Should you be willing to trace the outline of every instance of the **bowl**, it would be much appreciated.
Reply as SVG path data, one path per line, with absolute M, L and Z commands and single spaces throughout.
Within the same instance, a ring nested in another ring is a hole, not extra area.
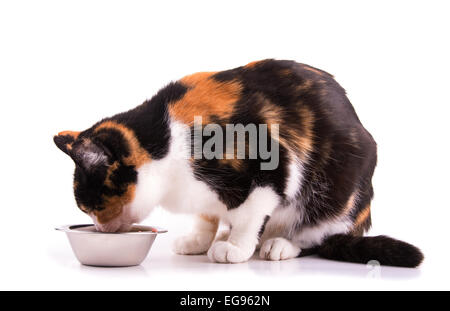
M 146 257 L 155 239 L 158 234 L 167 232 L 168 231 L 160 228 L 140 225 L 133 225 L 129 232 L 111 233 L 98 232 L 93 224 L 81 224 L 79 225 L 70 225 L 62 226 L 55 229 L 66 233 L 73 251 L 80 263 L 91 266 L 115 267 L 122 266 L 132 266 L 139 265 Z

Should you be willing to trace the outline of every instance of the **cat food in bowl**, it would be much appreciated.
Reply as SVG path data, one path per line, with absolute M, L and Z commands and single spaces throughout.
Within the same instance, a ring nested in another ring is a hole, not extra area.
M 83 224 L 81 225 L 66 225 L 55 229 L 66 233 L 76 257 L 82 264 L 94 266 L 130 266 L 139 265 L 146 257 L 155 239 L 158 234 L 167 232 L 168 231 L 154 227 L 139 225 L 133 225 L 129 232 L 111 233 L 98 232 L 92 224 Z

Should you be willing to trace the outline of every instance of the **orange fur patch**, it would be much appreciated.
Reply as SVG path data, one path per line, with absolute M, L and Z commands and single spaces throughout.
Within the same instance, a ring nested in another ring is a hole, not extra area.
M 313 150 L 313 137 L 314 139 L 313 131 L 314 117 L 313 112 L 306 107 L 301 107 L 298 111 L 302 124 L 302 130 L 300 134 L 298 130 L 291 128 L 287 128 L 284 133 L 280 128 L 280 136 L 286 137 L 286 141 L 282 141 L 280 137 L 280 142 L 291 148 L 294 148 L 296 152 L 300 155 L 300 160 L 306 161 L 307 157 Z
M 352 146 L 358 149 L 360 149 L 359 138 L 359 134 L 356 128 L 354 128 L 350 130 L 349 134 L 350 142 Z
M 296 87 L 296 90 L 299 92 L 303 92 L 311 89 L 313 85 L 314 84 L 312 80 L 305 80 L 302 84 Z
M 217 217 L 205 214 L 200 214 L 199 217 L 204 220 L 208 222 L 213 224 L 217 224 L 219 223 L 219 219 Z
M 269 131 L 271 127 L 274 123 L 275 124 L 281 125 L 283 123 L 282 116 L 282 108 L 279 106 L 272 104 L 269 100 L 265 99 L 262 95 L 258 95 L 260 96 L 260 101 L 262 101 L 263 105 L 260 111 L 260 113 L 263 118 L 268 126 Z
M 113 188 L 114 186 L 111 180 L 111 177 L 114 171 L 118 168 L 119 164 L 118 160 L 117 162 L 116 160 L 113 164 L 108 167 L 107 173 L 105 181 L 105 185 L 109 187 Z
M 293 73 L 292 72 L 290 69 L 283 69 L 279 71 L 279 74 L 282 76 L 288 77 L 289 76 Z
M 200 82 L 202 80 L 208 79 L 209 78 L 213 75 L 217 73 L 218 72 L 199 72 L 184 77 L 179 81 L 188 86 L 193 86 Z
M 190 88 L 183 98 L 169 105 L 169 112 L 172 117 L 188 125 L 193 125 L 195 116 L 201 116 L 203 124 L 207 124 L 211 122 L 210 116 L 215 115 L 224 119 L 230 117 L 234 108 L 234 104 L 239 100 L 242 88 L 239 82 L 235 81 L 223 82 L 216 81 L 210 77 L 214 73 L 198 73 L 181 79 L 181 82 Z
M 58 133 L 58 136 L 69 136 L 73 137 L 74 142 L 78 137 L 81 132 L 71 131 L 63 131 Z M 72 147 L 73 142 L 65 144 L 65 145 L 68 151 L 69 151 L 73 148 Z
M 102 129 L 113 129 L 119 131 L 127 142 L 130 149 L 130 155 L 122 160 L 125 165 L 132 165 L 138 168 L 151 160 L 151 158 L 147 151 L 141 146 L 133 130 L 122 124 L 112 121 L 105 121 L 97 126 L 94 130 L 95 133 Z M 104 196 L 104 210 L 96 210 L 93 212 L 99 222 L 103 224 L 108 222 L 119 216 L 122 212 L 123 206 L 129 203 L 133 200 L 135 192 L 135 184 L 129 184 L 124 194 L 119 196 Z M 105 181 L 105 185 L 112 187 L 114 186 L 110 179 L 110 177 L 119 166 L 119 162 L 117 161 L 108 167 L 107 174 Z
M 346 215 L 351 212 L 352 209 L 354 208 L 358 193 L 358 192 L 356 189 L 350 196 L 345 205 L 344 212 L 343 210 L 343 215 Z
M 90 211 L 83 205 L 79 205 L 79 207 L 83 212 L 87 213 Z
M 225 158 L 223 159 L 219 159 L 218 161 L 220 165 L 226 165 L 230 166 L 236 171 L 243 171 L 244 167 L 244 163 L 243 159 L 236 159 L 238 158 L 230 159 Z M 230 156 L 231 158 L 231 155 Z
M 253 61 L 244 66 L 246 68 L 250 68 L 254 67 L 259 63 L 263 61 L 260 60 L 258 61 Z
M 305 65 L 303 68 L 308 71 L 315 73 L 321 76 L 323 75 L 323 72 L 319 71 L 319 70 L 309 66 Z
M 310 152 L 313 150 L 313 139 L 314 133 L 313 135 L 314 116 L 312 111 L 306 107 L 301 107 L 299 110 L 299 115 L 301 116 L 302 124 L 303 134 L 301 138 L 298 142 L 299 147 L 305 151 Z
M 361 210 L 355 220 L 354 225 L 355 227 L 359 227 L 370 215 L 370 205 L 367 205 L 362 211 Z
M 314 117 L 312 111 L 305 107 L 300 107 L 298 112 L 302 121 L 302 129 L 301 133 L 296 129 L 285 127 L 283 120 L 283 108 L 279 106 L 272 104 L 269 100 L 265 99 L 261 96 L 260 100 L 264 103 L 260 111 L 261 115 L 268 126 L 268 129 L 273 131 L 272 125 L 279 124 L 279 143 L 288 149 L 294 148 L 295 152 L 300 154 L 302 160 L 305 160 L 307 156 L 313 149 L 313 131 Z
M 128 143 L 130 148 L 130 155 L 126 158 L 122 159 L 126 165 L 133 165 L 137 168 L 146 163 L 150 161 L 151 157 L 146 150 L 142 148 L 136 136 L 132 130 L 124 125 L 116 122 L 110 121 L 106 121 L 98 125 L 93 132 L 97 132 L 101 129 L 114 129 L 120 131 Z
M 107 223 L 117 217 L 122 213 L 123 206 L 131 202 L 134 197 L 135 191 L 135 184 L 130 184 L 124 194 L 120 196 L 113 196 L 109 197 L 104 195 L 105 204 L 105 208 L 101 210 L 94 210 L 94 215 L 96 216 L 99 223 L 103 224 Z
M 71 136 L 76 140 L 78 136 L 80 133 L 81 132 L 71 131 L 63 131 L 58 133 L 58 136 Z
M 322 166 L 323 167 L 328 163 L 330 159 L 330 155 L 332 150 L 332 144 L 330 140 L 325 140 L 322 144 L 320 148 L 321 157 L 320 162 L 320 163 Z
M 283 126 L 283 122 L 282 113 L 283 111 L 281 107 L 273 104 L 268 100 L 263 97 L 263 95 L 257 94 L 261 98 L 259 99 L 263 104 L 263 105 L 260 111 L 261 116 L 264 120 L 271 135 L 275 129 L 274 125 L 279 125 L 278 131 L 279 139 L 279 143 L 285 147 L 289 149 L 290 141 L 289 136 L 282 130 L 286 130 Z M 276 139 L 276 136 L 272 136 L 273 139 Z

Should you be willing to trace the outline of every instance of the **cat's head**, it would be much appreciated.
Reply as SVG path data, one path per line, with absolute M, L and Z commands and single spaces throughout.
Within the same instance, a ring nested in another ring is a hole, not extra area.
M 105 232 L 127 231 L 133 223 L 141 221 L 140 216 L 133 210 L 132 205 L 135 196 L 137 180 L 137 168 L 150 160 L 150 156 L 140 145 L 133 132 L 125 126 L 108 120 L 99 124 L 88 130 L 81 132 L 64 131 L 53 137 L 58 148 L 71 157 L 75 164 L 74 182 L 73 187 L 77 205 L 81 210 L 91 216 L 96 226 L 97 230 Z

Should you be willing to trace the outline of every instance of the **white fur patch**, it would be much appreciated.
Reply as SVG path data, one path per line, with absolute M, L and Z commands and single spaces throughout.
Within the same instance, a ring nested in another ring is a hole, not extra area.
M 213 240 L 215 236 L 215 232 L 198 232 L 194 233 L 184 236 L 178 237 L 175 241 L 173 245 L 173 251 L 178 254 L 183 255 L 194 255 L 206 253 L 210 247 Z
M 281 206 L 275 209 L 271 217 L 267 223 L 263 234 L 260 240 L 262 242 L 270 238 L 283 237 L 288 239 L 292 238 L 296 231 L 295 225 L 302 221 L 302 213 L 296 206 L 292 204 L 287 206 Z
M 219 223 L 216 219 L 210 219 L 206 217 L 197 216 L 195 225 L 192 232 L 185 236 L 180 237 L 176 239 L 173 245 L 173 250 L 178 254 L 189 254 L 187 255 L 201 254 L 205 253 L 210 247 L 216 235 Z
M 300 161 L 297 156 L 291 154 L 292 159 L 289 164 L 288 169 L 289 173 L 286 184 L 285 190 L 284 192 L 288 198 L 295 198 L 295 196 L 300 189 L 301 187 L 302 179 L 303 167 Z
M 223 215 L 226 211 L 225 205 L 219 201 L 217 194 L 210 190 L 207 185 L 195 178 L 189 161 L 190 155 L 190 130 L 188 126 L 173 120 L 170 124 L 171 134 L 171 139 L 169 151 L 167 156 L 160 160 L 154 160 L 141 166 L 138 170 L 138 181 L 133 202 L 129 205 L 130 213 L 134 216 L 135 222 L 142 221 L 151 211 L 156 206 L 161 206 L 172 212 L 181 213 Z
M 269 187 L 261 187 L 253 190 L 245 202 L 238 207 L 230 211 L 225 215 L 227 221 L 232 225 L 231 230 L 227 241 L 217 241 L 213 244 L 208 252 L 208 257 L 213 261 L 225 263 L 233 263 L 246 261 L 252 256 L 258 242 L 258 233 L 264 221 L 265 215 L 271 215 L 273 211 L 279 204 L 279 196 Z
M 245 248 L 239 247 L 227 241 L 216 241 L 208 251 L 208 258 L 212 261 L 222 263 L 238 263 L 247 261 L 254 252 Z
M 295 257 L 299 255 L 301 250 L 298 246 L 293 244 L 292 242 L 286 239 L 280 237 L 271 239 L 265 241 L 261 247 L 260 252 L 260 258 L 274 261 L 290 259 Z
M 353 228 L 353 223 L 346 215 L 338 218 L 321 222 L 313 226 L 301 228 L 297 228 L 297 224 L 302 222 L 302 218 L 303 218 L 301 210 L 293 205 L 289 205 L 291 206 L 279 207 L 273 212 L 272 216 L 266 225 L 265 230 L 260 240 L 260 244 L 263 245 L 267 240 L 280 237 L 285 238 L 295 245 L 301 248 L 309 248 L 320 244 L 326 236 L 342 233 L 347 233 Z
M 346 217 L 342 217 L 340 218 L 321 222 L 312 227 L 308 227 L 304 228 L 292 239 L 293 243 L 297 245 L 302 248 L 307 248 L 315 246 L 320 245 L 325 237 L 336 234 L 345 233 L 349 232 L 351 230 L 353 223 Z

